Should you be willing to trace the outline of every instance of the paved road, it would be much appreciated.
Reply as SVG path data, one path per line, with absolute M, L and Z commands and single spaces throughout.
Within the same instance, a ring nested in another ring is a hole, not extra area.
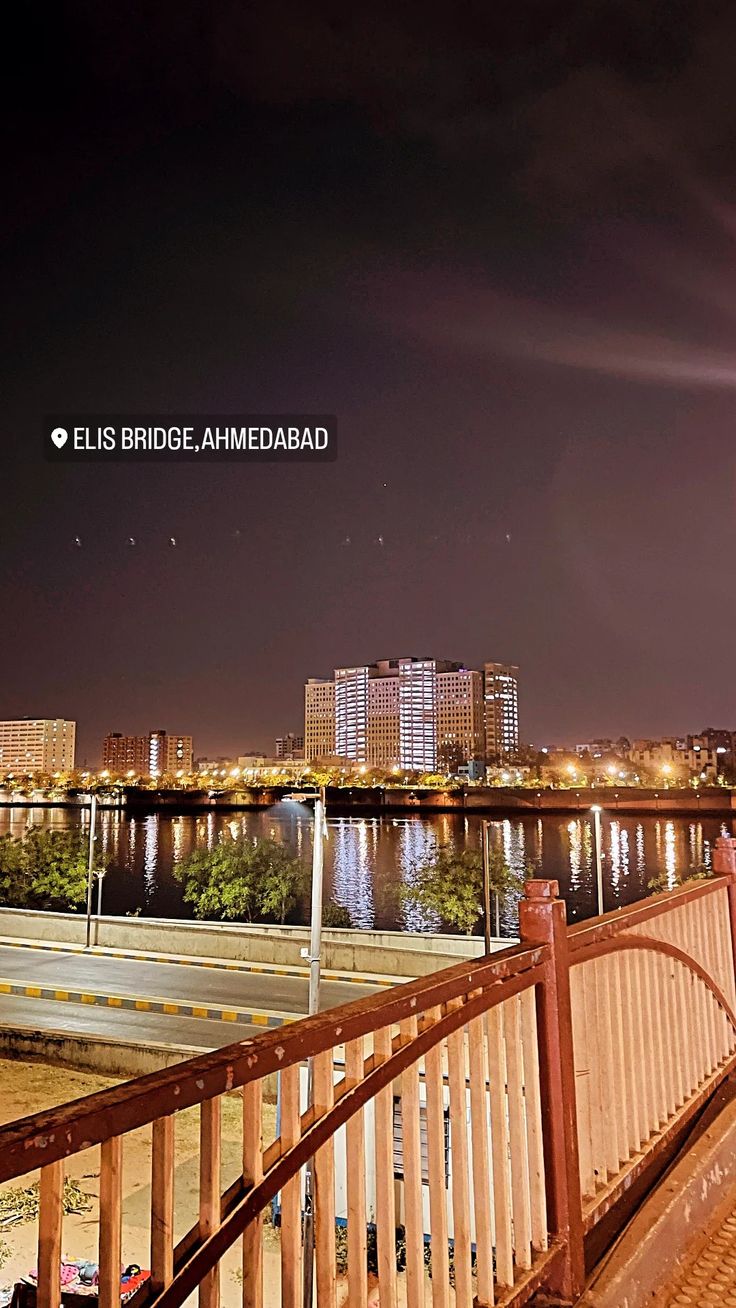
M 90 991 L 96 993 L 168 1000 L 199 1005 L 217 1005 L 237 1010 L 252 1009 L 302 1015 L 308 1010 L 308 978 L 215 969 L 135 959 L 119 959 L 95 953 L 88 954 L 53 952 L 37 949 L 0 945 L 0 978 L 32 986 Z M 375 992 L 377 986 L 353 982 L 323 980 L 321 991 L 321 1009 L 331 1008 Z
M 49 1000 L 2 995 L 0 999 L 0 1027 L 24 1028 L 34 1032 L 55 1031 L 78 1036 L 94 1036 L 123 1041 L 134 1041 L 142 1047 L 153 1044 L 169 1044 L 177 1047 L 209 1050 L 262 1034 L 266 1028 L 236 1023 L 80 1005 Z

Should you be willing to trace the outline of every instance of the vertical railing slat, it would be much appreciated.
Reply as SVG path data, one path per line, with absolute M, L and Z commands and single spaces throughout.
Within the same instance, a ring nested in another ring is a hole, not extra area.
M 40 1173 L 37 1300 L 38 1308 L 58 1308 L 61 1292 L 60 1274 L 63 1215 L 64 1164 L 61 1160 L 44 1166 Z
M 634 1001 L 631 977 L 631 956 L 625 953 L 618 958 L 622 1019 L 624 1062 L 626 1089 L 626 1125 L 629 1156 L 638 1152 L 642 1142 L 642 1131 L 640 1119 L 638 1090 L 639 1086 L 636 1065 L 636 1046 L 634 1021 L 632 1007 Z
M 604 1069 L 603 1065 L 604 1049 L 603 1033 L 599 1022 L 598 1005 L 598 990 L 601 983 L 599 960 L 594 959 L 583 968 L 583 998 L 585 1009 L 589 1072 L 589 1105 L 591 1121 L 591 1154 L 593 1170 L 593 1184 L 597 1189 L 607 1181 L 606 1144 L 603 1113 L 604 1093 L 603 1087 Z
M 100 1168 L 99 1266 L 99 1308 L 120 1308 L 120 1283 L 122 1248 L 122 1156 L 123 1142 L 121 1136 L 115 1136 L 101 1143 Z
M 543 1251 L 548 1247 L 547 1215 L 539 1069 L 539 1056 L 535 992 L 531 987 L 523 991 L 520 997 L 521 1005 L 521 1025 L 528 1146 L 531 1219 L 531 1240 L 534 1250 Z
M 640 1146 L 648 1140 L 651 1134 L 650 1089 L 649 1046 L 645 1039 L 643 1004 L 643 991 L 641 969 L 641 953 L 637 950 L 629 953 L 627 960 L 630 983 L 632 1021 L 632 1034 L 633 1038 L 631 1052 L 634 1062 L 634 1077 L 638 1115 L 638 1127 L 640 1139 Z
M 696 939 L 702 962 L 710 976 L 719 984 L 717 961 L 713 951 L 709 947 L 706 916 L 710 901 L 703 899 L 696 903 L 695 927 Z M 720 1011 L 712 995 L 701 985 L 706 1010 L 707 1026 L 706 1032 L 707 1036 L 708 1072 L 714 1071 L 720 1060 L 719 1037 L 717 1015 Z
M 375 1095 L 375 1148 L 376 1222 L 379 1293 L 380 1302 L 390 1308 L 395 1308 L 397 1299 L 396 1238 L 396 1214 L 394 1176 L 393 1133 L 393 1090 L 391 1084 Z M 392 1053 L 392 1041 L 391 1028 L 384 1027 L 374 1033 L 374 1052 L 377 1063 L 388 1061 Z
M 262 1083 L 260 1079 L 243 1086 L 243 1181 L 245 1187 L 253 1186 L 261 1180 L 263 1175 L 262 1100 Z M 244 1231 L 242 1247 L 243 1297 L 243 1308 L 262 1308 L 263 1298 L 263 1215 L 261 1211 Z
M 527 1269 L 531 1267 L 531 1221 L 528 1165 L 524 1107 L 524 1095 L 519 996 L 515 996 L 503 1004 L 504 1026 L 506 1039 L 507 1079 L 513 1225 L 515 1261 L 518 1268 Z
M 347 1190 L 348 1216 L 347 1232 L 348 1254 L 348 1308 L 363 1308 L 367 1301 L 367 1226 L 366 1193 L 365 1132 L 364 1113 L 362 1107 L 351 1117 L 346 1125 Z M 362 1036 L 347 1043 L 345 1048 L 346 1088 L 350 1089 L 359 1085 L 364 1077 L 364 1041 Z
M 418 1067 L 412 1063 L 401 1075 L 401 1117 L 406 1266 L 406 1308 L 424 1308 L 424 1258 L 421 1139 Z M 416 1038 L 418 1026 L 416 1017 L 403 1020 L 400 1029 L 402 1042 L 409 1043 Z M 365 1300 L 351 1303 L 350 1308 L 363 1308 Z
M 591 1057 L 588 1043 L 587 1020 L 584 989 L 586 965 L 579 965 L 571 969 L 570 987 L 575 1077 L 575 1085 L 578 1131 L 580 1179 L 581 1193 L 585 1196 L 593 1196 L 595 1192 L 595 1181 L 592 1145 L 591 1104 Z
M 616 1174 L 619 1167 L 618 1112 L 617 1097 L 619 1093 L 614 1045 L 613 1007 L 610 980 L 610 958 L 604 957 L 598 961 L 596 996 L 596 1022 L 598 1034 L 598 1046 L 602 1062 L 599 1077 L 599 1094 L 605 1107 L 605 1127 L 603 1135 L 603 1145 L 606 1168 L 611 1177 Z
M 453 1254 L 455 1285 L 455 1302 L 458 1308 L 472 1308 L 472 1271 L 468 1149 L 468 1119 L 465 1028 L 461 1028 L 447 1037 L 447 1047 L 450 1124 L 450 1149 L 452 1180 L 453 1229 Z M 463 1000 L 455 1000 L 450 1007 L 455 1008 L 462 1005 Z
M 152 1129 L 151 1210 L 151 1288 L 158 1293 L 170 1283 L 173 1277 L 174 1201 L 174 1115 L 155 1120 Z
M 481 1018 L 474 1018 L 468 1028 L 472 1143 L 472 1164 L 476 1242 L 477 1285 L 479 1308 L 489 1308 L 494 1302 L 493 1267 L 493 1237 L 490 1165 L 487 1077 L 484 1025 Z M 423 1308 L 422 1300 L 415 1304 L 407 1303 L 407 1308 Z
M 608 959 L 608 989 L 612 1036 L 614 1065 L 612 1090 L 619 1160 L 619 1164 L 623 1165 L 631 1157 L 631 1150 L 627 1103 L 628 1094 L 626 1065 L 627 1058 L 622 1011 L 621 958 L 615 954 Z
M 285 1183 L 281 1192 L 281 1221 L 280 1244 L 282 1308 L 302 1308 L 303 1297 L 302 1276 L 301 1187 L 301 1172 Z M 300 1093 L 300 1070 L 299 1063 L 285 1068 L 280 1073 L 281 1141 L 283 1153 L 296 1145 L 301 1136 Z
M 450 1308 L 449 1261 L 445 1144 L 444 1092 L 443 1088 L 442 1043 L 428 1050 L 425 1056 L 426 1113 L 428 1153 L 433 1308 Z M 439 1020 L 440 1012 L 439 1008 L 430 1008 L 425 1015 L 425 1024 L 431 1025 Z
M 334 1138 L 330 1137 L 317 1151 L 314 1162 L 315 1221 L 316 1296 L 317 1308 L 335 1308 L 336 1288 L 335 1204 Z M 317 1118 L 330 1110 L 334 1102 L 334 1076 L 333 1071 L 334 1049 L 315 1054 L 313 1068 L 313 1100 Z
M 217 1096 L 203 1101 L 200 1107 L 200 1158 L 199 1181 L 199 1232 L 202 1239 L 216 1232 L 221 1219 L 221 1099 Z M 219 1267 L 215 1267 L 203 1277 L 199 1287 L 199 1308 L 218 1308 L 220 1284 Z
M 509 1172 L 509 1148 L 506 1088 L 506 1058 L 501 1005 L 496 1005 L 487 1014 L 488 1043 L 494 1207 L 496 1239 L 496 1279 L 499 1285 L 505 1288 L 513 1286 L 514 1275 L 513 1258 L 511 1186 Z

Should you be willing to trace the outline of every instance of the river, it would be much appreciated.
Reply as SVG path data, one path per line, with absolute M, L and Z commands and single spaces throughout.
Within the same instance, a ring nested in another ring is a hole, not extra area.
M 307 864 L 311 861 L 311 810 L 291 802 L 282 802 L 265 811 L 173 815 L 160 812 L 134 817 L 113 809 L 98 812 L 98 838 L 110 865 L 103 885 L 103 913 L 183 918 L 192 916 L 172 871 L 195 847 L 210 846 L 225 833 L 267 836 L 282 840 Z M 348 908 L 356 927 L 386 929 L 440 929 L 443 924 L 403 904 L 400 890 L 415 868 L 441 844 L 452 843 L 458 847 L 479 847 L 481 818 L 450 814 L 397 817 L 329 817 L 325 856 L 325 894 Z M 714 841 L 721 832 L 732 834 L 731 825 L 714 818 L 630 817 L 603 813 L 602 824 L 605 909 L 612 909 L 643 897 L 652 878 L 663 876 L 671 881 L 694 867 L 710 865 Z M 585 816 L 545 816 L 515 817 L 491 822 L 491 838 L 515 871 L 558 879 L 570 921 L 595 913 L 595 856 L 592 820 Z M 86 815 L 70 809 L 0 808 L 0 834 L 22 835 L 29 825 L 68 827 L 87 822 Z M 501 934 L 516 934 L 516 906 L 509 902 L 501 911 Z M 292 917 L 304 922 L 308 906 L 304 902 Z

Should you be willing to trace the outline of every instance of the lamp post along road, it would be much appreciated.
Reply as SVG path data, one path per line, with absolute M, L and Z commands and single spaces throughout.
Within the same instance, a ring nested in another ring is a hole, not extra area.
M 97 799 L 96 794 L 92 793 L 90 797 L 90 804 L 89 808 L 90 814 L 89 843 L 87 877 L 87 910 L 86 933 L 86 948 L 90 948 L 91 938 L 92 898 L 93 894 L 93 871 L 95 835 Z
M 309 967 L 309 988 L 308 1011 L 311 1016 L 318 1012 L 320 987 L 323 885 L 324 840 L 327 834 L 325 814 L 325 788 L 321 787 L 319 793 L 315 798 L 312 875 L 310 944 L 308 957 Z M 303 1234 L 303 1308 L 313 1308 L 314 1254 L 314 1159 L 310 1158 L 305 1165 L 305 1204 Z M 308 1059 L 308 1104 L 313 1102 L 313 1057 Z
M 490 821 L 483 819 L 482 824 L 481 840 L 482 846 L 483 880 L 483 903 L 484 925 L 485 954 L 490 956 L 491 950 L 490 899 L 490 851 L 489 847 L 490 837 Z
M 604 905 L 603 898 L 604 892 L 602 862 L 601 806 L 593 805 L 591 809 L 594 819 L 594 834 L 596 869 L 597 895 L 597 904 L 598 914 L 602 915 L 604 911 Z

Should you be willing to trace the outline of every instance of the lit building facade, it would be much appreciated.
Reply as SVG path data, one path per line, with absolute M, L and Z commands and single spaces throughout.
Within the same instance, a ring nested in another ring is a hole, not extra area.
M 25 772 L 66 772 L 74 770 L 75 752 L 76 722 L 64 719 L 23 719 L 0 721 L 0 771 L 15 769 Z
M 491 764 L 503 762 L 519 751 L 519 719 L 518 666 L 502 663 L 486 662 L 483 671 L 485 753 L 486 761 Z
M 331 755 L 370 769 L 401 768 L 408 771 L 457 771 L 461 766 L 484 759 L 484 720 L 483 675 L 456 662 L 408 657 L 336 669 L 333 682 L 310 680 L 305 686 L 305 753 L 307 761 Z
M 405 769 L 432 772 L 436 770 L 438 757 L 438 723 L 437 660 L 405 658 L 399 661 L 399 688 L 400 766 Z
M 305 731 L 304 736 L 305 758 L 307 762 L 325 758 L 334 757 L 336 752 L 335 697 L 335 680 L 311 679 L 305 684 Z
M 464 765 L 476 760 L 483 760 L 485 756 L 483 675 L 478 671 L 462 667 L 455 670 L 440 672 L 437 677 L 437 763 L 443 771 L 456 772 Z
M 169 733 L 161 729 L 139 736 L 125 736 L 120 733 L 109 733 L 103 742 L 103 768 L 115 775 L 132 772 L 138 775 L 159 776 L 165 773 L 190 772 L 193 767 L 193 736 Z

